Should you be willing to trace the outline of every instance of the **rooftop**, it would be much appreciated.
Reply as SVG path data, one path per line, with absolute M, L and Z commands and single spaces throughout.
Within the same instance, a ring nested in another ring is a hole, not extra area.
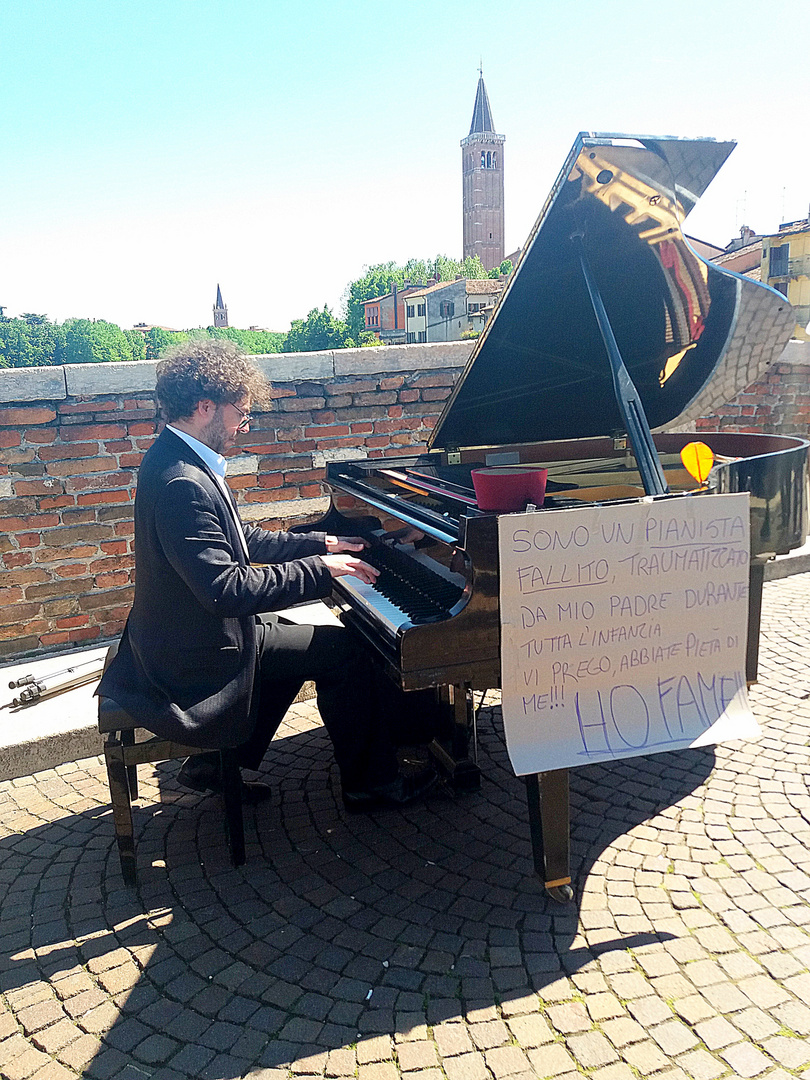
M 497 279 L 467 279 L 466 284 L 466 290 L 468 294 L 488 294 L 502 291 L 505 284 Z
M 502 291 L 504 283 L 496 279 L 469 279 L 457 278 L 452 281 L 444 281 L 419 289 L 413 296 L 418 297 L 439 291 L 458 284 L 463 281 L 467 294 L 486 294 Z
M 781 224 L 777 233 L 773 234 L 769 234 L 769 238 L 782 236 L 788 234 L 801 233 L 810 230 L 810 220 L 806 219 Z

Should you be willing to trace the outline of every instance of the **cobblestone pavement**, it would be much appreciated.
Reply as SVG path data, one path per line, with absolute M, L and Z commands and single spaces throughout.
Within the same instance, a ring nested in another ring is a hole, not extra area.
M 298 705 L 265 765 L 279 798 L 247 815 L 248 862 L 239 872 L 229 867 L 218 807 L 176 786 L 176 762 L 144 770 L 137 820 L 140 877 L 137 895 L 122 888 L 101 760 L 90 759 L 1 785 L 0 1071 L 8 1080 L 229 1078 L 350 1077 L 366 1080 L 477 1080 L 531 1077 L 608 1080 L 738 1077 L 810 1077 L 810 628 L 810 573 L 766 585 L 760 681 L 751 698 L 765 732 L 760 742 L 667 754 L 578 770 L 573 777 L 573 847 L 577 903 L 564 908 L 547 899 L 532 873 L 524 791 L 508 765 L 497 708 L 484 708 L 478 731 L 485 782 L 479 795 L 454 799 L 441 791 L 421 808 L 348 819 L 340 807 L 330 748 L 312 705 Z

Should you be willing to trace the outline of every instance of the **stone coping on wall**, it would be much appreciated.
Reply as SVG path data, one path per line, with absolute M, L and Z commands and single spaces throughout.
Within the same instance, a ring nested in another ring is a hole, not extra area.
M 103 744 L 96 722 L 97 704 L 94 700 L 97 679 L 65 691 L 43 697 L 29 705 L 5 710 L 0 715 L 0 780 L 24 776 L 41 769 L 50 768 L 84 756 L 94 756 L 103 752 Z M 108 646 L 95 645 L 68 653 L 55 653 L 43 658 L 16 659 L 0 666 L 0 697 L 8 706 L 20 690 L 6 689 L 11 681 L 30 674 L 38 681 L 53 676 L 53 685 L 64 684 L 67 677 L 64 673 L 70 666 L 88 664 L 87 672 L 96 668 L 100 672 Z
M 402 345 L 303 353 L 262 354 L 252 357 L 267 378 L 275 382 L 323 381 L 342 376 L 461 367 L 465 364 L 472 350 L 472 341 Z M 107 394 L 153 392 L 155 385 L 156 362 L 147 361 L 66 365 L 62 366 L 0 369 L 0 402 L 59 400 L 69 397 L 92 397 Z M 810 363 L 810 343 L 808 343 L 808 363 Z
M 361 349 L 331 350 L 321 352 L 265 354 L 251 357 L 271 381 L 282 383 L 311 379 L 317 381 L 346 376 L 455 367 L 462 367 L 470 356 L 473 342 L 462 342 L 383 346 Z M 41 401 L 124 393 L 153 392 L 155 384 L 156 363 L 148 361 L 108 364 L 82 364 L 61 366 L 0 369 L 0 402 Z M 794 339 L 789 342 L 777 362 L 810 366 L 810 343 Z
M 803 341 L 796 339 L 792 339 L 788 343 L 782 353 L 779 357 L 777 362 L 787 363 L 810 366 L 810 342 Z

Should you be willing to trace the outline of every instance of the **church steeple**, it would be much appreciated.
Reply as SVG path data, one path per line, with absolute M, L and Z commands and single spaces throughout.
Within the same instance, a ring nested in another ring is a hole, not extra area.
M 494 133 L 494 127 L 489 100 L 482 73 L 479 69 L 479 77 L 472 120 L 469 134 L 480 133 Z
M 495 132 L 489 98 L 480 68 L 470 132 L 467 137 L 461 140 L 463 180 L 463 257 L 478 255 L 485 269 L 489 270 L 499 266 L 504 257 L 504 200 L 503 145 L 506 137 Z
M 213 309 L 214 319 L 214 328 L 228 328 L 228 318 L 227 307 L 223 302 L 219 283 L 217 289 L 216 302 Z

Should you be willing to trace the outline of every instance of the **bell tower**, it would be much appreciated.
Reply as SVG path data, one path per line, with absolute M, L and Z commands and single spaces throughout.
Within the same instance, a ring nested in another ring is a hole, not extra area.
M 463 257 L 478 255 L 485 269 L 490 270 L 499 266 L 504 258 L 504 177 L 503 146 L 506 136 L 495 133 L 489 101 L 481 69 L 480 69 L 471 127 L 468 136 L 461 140 L 463 184 Z
M 227 328 L 229 324 L 228 319 L 227 307 L 223 302 L 219 283 L 217 289 L 216 302 L 213 309 L 214 323 L 214 328 Z

